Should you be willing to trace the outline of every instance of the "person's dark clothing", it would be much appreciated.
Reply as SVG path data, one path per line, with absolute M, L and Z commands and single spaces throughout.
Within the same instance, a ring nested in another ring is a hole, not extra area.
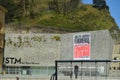
M 78 73 L 78 68 L 79 68 L 76 64 L 74 67 L 74 72 L 76 80 L 77 79 Z

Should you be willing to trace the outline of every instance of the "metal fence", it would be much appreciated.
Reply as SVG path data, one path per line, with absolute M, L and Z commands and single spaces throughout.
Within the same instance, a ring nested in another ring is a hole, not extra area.
M 73 80 L 77 79 L 82 80 L 120 80 L 120 74 L 117 70 L 117 74 L 116 71 L 114 71 L 110 70 L 110 67 L 111 63 L 120 63 L 120 60 L 58 60 L 56 61 L 55 62 L 55 73 L 54 77 L 56 77 L 53 79 L 58 80 Z M 75 72 L 75 67 L 77 64 L 78 68 L 77 72 Z

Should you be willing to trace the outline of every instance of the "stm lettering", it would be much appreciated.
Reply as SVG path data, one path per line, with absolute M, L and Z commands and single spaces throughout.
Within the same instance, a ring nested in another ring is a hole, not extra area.
M 18 59 L 13 57 L 4 57 L 4 63 L 7 64 L 18 64 L 16 63 L 21 64 L 21 58 Z

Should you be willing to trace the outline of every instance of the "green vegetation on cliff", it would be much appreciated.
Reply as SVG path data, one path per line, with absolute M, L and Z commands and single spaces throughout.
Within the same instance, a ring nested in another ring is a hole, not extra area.
M 39 17 L 38 19 L 37 17 L 37 20 L 35 24 L 40 25 L 50 26 L 60 28 L 69 29 L 77 31 L 85 31 L 94 30 L 109 29 L 114 26 L 115 27 L 117 26 L 115 22 L 114 21 L 114 20 L 110 15 L 108 10 L 107 9 L 103 9 L 99 10 L 96 8 L 91 7 L 93 6 L 87 5 L 80 5 L 79 9 L 77 9 L 74 11 L 66 15 L 50 11 L 46 12 Z
M 65 30 L 74 31 L 89 31 L 94 30 L 111 29 L 116 29 L 118 28 L 114 20 L 111 16 L 109 12 L 108 8 L 97 8 L 92 5 L 81 4 L 83 3 L 81 1 L 78 5 L 77 2 L 78 0 L 42 0 L 5 0 L 0 0 L 1 1 L 1 5 L 5 6 L 8 9 L 9 13 L 8 11 L 6 22 L 11 23 L 11 22 L 15 24 L 15 26 L 19 27 L 25 25 L 30 28 L 35 27 L 41 27 L 41 26 L 45 28 L 52 28 Z M 50 1 L 56 1 L 60 3 L 58 3 L 52 2 L 55 4 L 52 8 L 55 8 L 53 9 L 49 9 L 51 8 L 50 4 Z

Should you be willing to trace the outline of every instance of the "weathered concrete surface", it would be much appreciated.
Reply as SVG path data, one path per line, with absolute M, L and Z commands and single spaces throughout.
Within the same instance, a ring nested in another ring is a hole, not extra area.
M 62 46 L 61 49 L 61 59 L 64 60 L 69 60 L 73 59 L 73 35 L 77 34 L 90 33 L 91 35 L 91 60 L 111 60 L 112 56 L 114 43 L 109 32 L 110 31 L 105 30 L 102 30 L 98 31 L 94 31 L 86 32 L 74 33 L 66 34 L 62 35 L 61 46 Z
M 8 65 L 12 65 L 16 66 L 14 65 L 25 66 L 54 66 L 54 62 L 56 59 L 60 59 L 60 53 L 59 55 L 61 44 L 60 46 L 60 41 L 58 40 L 57 42 L 56 37 L 60 37 L 60 35 L 58 34 L 6 34 L 6 39 L 5 54 L 4 53 L 5 58 L 11 58 L 9 57 L 14 58 L 18 59 L 17 60 L 21 59 L 21 63 L 15 63 L 15 65 L 13 61 L 13 63 L 9 62 Z M 6 63 L 6 60 L 5 61 Z
M 112 60 L 120 60 L 120 45 L 118 44 L 114 46 L 114 48 L 112 56 Z M 111 63 L 111 70 L 116 70 L 117 71 L 119 69 L 120 65 L 120 63 Z
M 54 66 L 54 61 L 57 60 L 72 60 L 73 58 L 73 37 L 75 34 L 79 34 L 90 33 L 91 35 L 91 60 L 111 60 L 112 56 L 114 43 L 112 39 L 108 30 L 102 30 L 98 31 L 82 32 L 77 33 L 59 34 L 40 34 L 42 33 L 34 34 L 6 34 L 5 53 L 5 55 L 4 53 L 5 58 L 12 58 L 21 59 L 21 65 L 20 63 L 16 63 L 12 62 L 12 63 L 9 61 L 10 62 L 5 65 L 22 66 Z M 8 62 L 7 59 L 6 61 Z

